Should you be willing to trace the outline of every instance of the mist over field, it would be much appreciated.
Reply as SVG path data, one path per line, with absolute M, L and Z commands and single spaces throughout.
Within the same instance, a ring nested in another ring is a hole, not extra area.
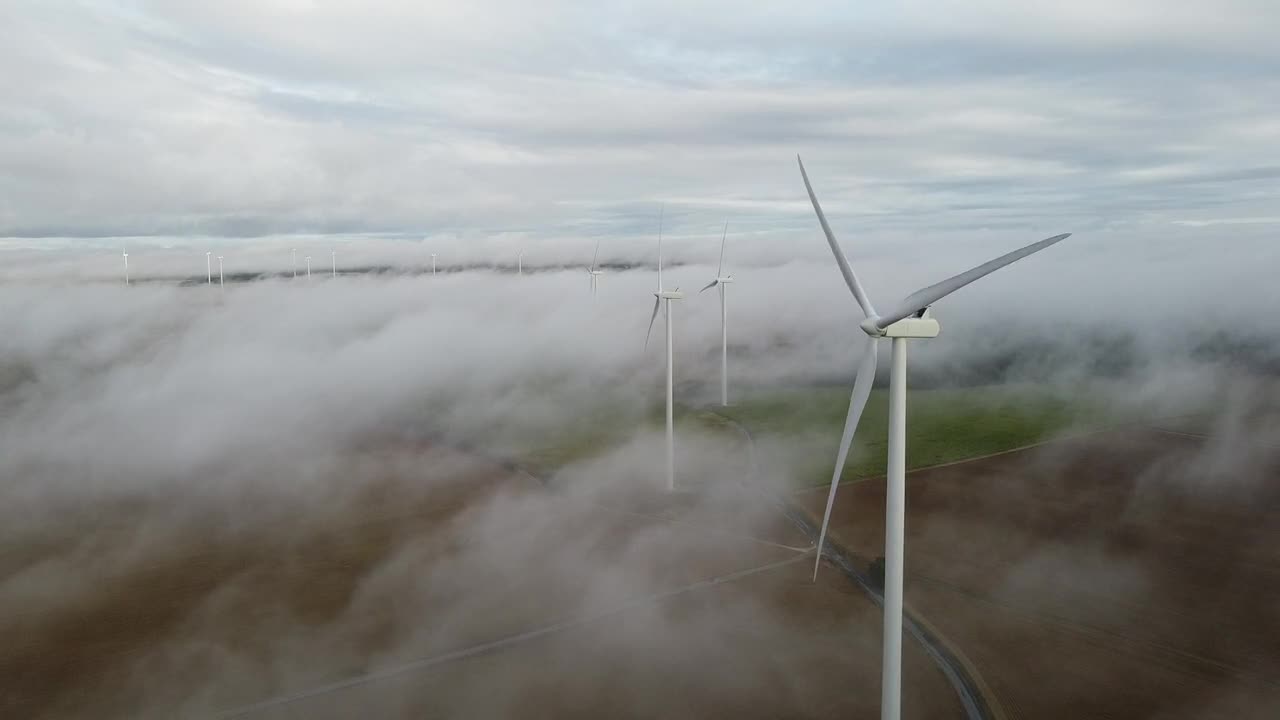
M 643 348 L 654 273 L 643 268 L 607 273 L 593 302 L 581 269 L 541 271 L 535 266 L 523 276 L 489 270 L 413 275 L 382 274 L 264 280 L 209 287 L 139 280 L 134 285 L 62 278 L 4 286 L 0 398 L 0 502 L 6 578 L 0 586 L 0 619 L 11 633 L 21 626 L 52 632 L 106 602 L 99 594 L 162 592 L 174 567 L 209 564 L 216 584 L 191 588 L 157 619 L 156 633 L 130 664 L 107 675 L 113 701 L 118 712 L 210 712 L 498 636 L 513 618 L 556 619 L 601 611 L 694 578 L 669 566 L 674 553 L 738 556 L 743 539 L 777 524 L 742 485 L 748 456 L 739 438 L 680 432 L 679 475 L 697 488 L 696 513 L 720 519 L 710 530 L 693 522 L 618 534 L 630 515 L 599 510 L 647 504 L 662 482 L 651 461 L 662 445 L 650 418 L 660 395 L 661 337 Z M 1220 338 L 1168 288 L 1149 287 L 1142 303 L 1137 288 L 1091 283 L 1088 299 L 1073 294 L 1086 271 L 1081 249 L 1064 244 L 1060 256 L 1048 255 L 938 306 L 944 336 L 915 347 L 912 372 L 926 387 L 1031 381 L 1062 395 L 1084 382 L 1105 388 L 1110 403 L 1155 414 L 1206 412 L 1225 428 L 1204 450 L 1211 477 L 1240 477 L 1238 449 L 1273 441 L 1267 417 L 1276 337 L 1266 318 L 1246 319 L 1265 299 L 1236 295 L 1242 319 Z M 817 260 L 736 265 L 730 294 L 733 392 L 848 382 L 859 343 L 858 313 L 833 267 Z M 815 630 L 800 630 L 758 598 L 744 597 L 688 615 L 644 614 L 637 627 L 594 637 L 598 653 L 719 658 L 728 638 L 746 621 L 762 643 L 799 642 L 835 663 L 849 647 Z M 710 405 L 718 375 L 718 301 L 710 292 L 676 305 L 677 400 Z M 461 447 L 506 458 L 596 424 L 616 427 L 611 443 L 558 471 L 549 492 L 531 479 L 512 486 Z M 428 705 L 444 712 L 512 714 L 521 692 L 540 683 L 521 666 L 492 677 L 498 691 L 445 693 Z M 272 569 L 271 556 L 292 557 L 338 558 L 348 570 L 320 607 L 304 599 L 316 589 L 301 569 Z M 401 529 L 353 550 L 342 545 L 344 529 L 364 516 Z M 761 483 L 779 491 L 792 484 L 787 453 L 762 458 Z M 683 263 L 668 270 L 667 283 L 696 289 L 715 268 Z M 911 289 L 872 262 L 864 264 L 877 293 Z M 1102 326 L 1082 307 L 1151 307 L 1153 312 L 1110 313 Z M 410 703 L 423 688 L 412 683 L 375 701 Z M 1010 576 L 1018 584 L 1034 573 L 1038 558 Z M 150 676 L 186 678 L 150 686 Z M 84 710 L 55 704 L 53 713 Z

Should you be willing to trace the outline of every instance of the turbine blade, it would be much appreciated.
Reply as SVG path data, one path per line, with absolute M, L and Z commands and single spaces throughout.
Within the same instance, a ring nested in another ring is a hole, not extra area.
M 813 190 L 801 159 L 796 156 L 805 186 L 822 228 L 835 257 L 837 263 L 844 278 L 865 316 L 871 317 L 876 314 L 873 306 L 838 243 L 827 221 Z
M 700 290 L 699 293 L 716 286 L 720 282 L 717 278 Z
M 655 296 L 655 302 L 648 329 L 646 334 L 645 347 L 647 350 L 647 344 L 649 340 L 654 322 L 658 313 L 661 300 Z
M 876 326 L 883 328 L 914 313 L 969 284 L 1005 266 L 1066 239 L 1072 233 L 1064 233 L 1034 243 L 996 258 L 969 270 L 910 294 L 899 303 L 893 311 L 877 320 Z
M 829 524 L 839 482 L 853 438 L 870 393 L 876 371 L 878 342 L 874 338 L 870 340 L 857 373 L 850 399 L 850 403 L 842 437 L 840 443 L 820 532 L 815 561 L 813 577 L 815 581 L 822 556 L 823 547 Z
M 593 271 L 597 268 L 596 267 L 598 257 L 598 253 L 601 241 L 597 240 L 590 269 Z
M 722 275 L 725 246 L 725 242 L 727 238 L 727 221 L 726 219 L 722 238 L 722 242 L 718 267 L 717 273 L 717 277 L 721 277 Z

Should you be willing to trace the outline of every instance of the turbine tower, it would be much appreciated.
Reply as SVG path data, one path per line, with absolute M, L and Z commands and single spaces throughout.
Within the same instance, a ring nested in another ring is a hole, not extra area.
M 223 258 L 224 257 L 220 255 L 216 257 L 219 261 L 219 282 L 220 290 L 224 288 Z
M 434 253 L 431 254 L 432 264 L 432 273 L 434 276 L 437 272 L 437 265 L 436 261 L 437 255 Z
M 129 286 L 130 282 L 128 262 L 128 256 L 127 249 L 122 249 L 123 260 L 124 264 L 124 278 L 126 286 Z
M 990 273 L 1069 237 L 1070 233 L 1053 236 L 996 258 L 969 270 L 910 294 L 884 315 L 877 313 L 839 245 L 820 206 L 801 160 L 797 155 L 800 172 L 817 217 L 843 277 L 865 317 L 858 327 L 870 338 L 858 369 L 837 457 L 821 528 L 814 570 L 815 579 L 838 485 L 854 433 L 870 392 L 876 369 L 878 340 L 892 338 L 889 398 L 884 597 L 884 638 L 882 668 L 881 720 L 899 720 L 901 708 L 901 655 L 904 561 L 906 406 L 906 340 L 937 337 L 940 329 L 938 322 L 931 317 L 931 304 Z
M 726 284 L 734 282 L 732 276 L 726 276 L 723 271 L 723 264 L 725 245 L 727 234 L 727 220 L 726 220 L 723 233 L 719 264 L 716 278 L 710 283 L 699 291 L 700 293 L 713 287 L 718 287 L 721 307 L 722 325 L 721 402 L 721 406 L 728 406 L 727 379 L 727 321 Z
M 522 260 L 524 252 L 523 250 L 520 250 L 518 254 L 518 275 L 522 275 Z
M 297 277 L 296 248 L 291 248 L 291 265 L 293 277 L 295 280 Z
M 207 251 L 206 254 L 207 278 L 207 284 L 212 285 L 211 272 L 211 261 L 212 255 L 211 251 Z
M 332 277 L 336 279 L 336 250 L 331 250 L 331 255 Z
M 593 256 L 592 262 L 588 270 L 590 281 L 590 292 L 594 299 L 598 289 L 598 277 L 603 273 L 597 267 L 597 262 L 600 243 L 598 239 Z
M 675 486 L 674 473 L 673 384 L 673 321 L 671 301 L 685 298 L 678 287 L 673 291 L 664 291 L 662 279 L 662 222 L 665 207 L 660 212 L 658 255 L 657 291 L 654 293 L 655 302 L 645 342 L 645 348 L 661 304 L 665 315 L 666 335 L 666 470 L 668 491 L 673 491 Z
M 309 280 L 311 277 L 311 256 L 305 256 L 306 270 L 306 278 Z

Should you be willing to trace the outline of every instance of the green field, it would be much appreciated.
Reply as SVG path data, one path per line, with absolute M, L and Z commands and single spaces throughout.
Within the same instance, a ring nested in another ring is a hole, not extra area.
M 1030 387 L 985 387 L 981 388 L 913 390 L 908 393 L 907 467 L 917 468 L 990 454 L 1039 442 L 1072 430 L 1085 430 L 1116 421 L 1099 399 L 1078 395 L 1071 398 Z M 849 401 L 849 389 L 833 387 L 813 387 L 761 393 L 747 398 L 732 407 L 716 410 L 746 426 L 759 441 L 776 441 L 797 448 L 795 477 L 798 485 L 828 483 Z M 884 475 L 886 459 L 888 399 L 886 389 L 875 389 L 860 422 L 842 480 Z
M 907 464 L 910 469 L 977 457 L 1037 443 L 1060 435 L 1096 429 L 1138 418 L 1136 410 L 1120 411 L 1109 405 L 1105 390 L 1074 388 L 1069 392 L 1026 385 L 911 390 L 907 396 L 908 415 Z M 750 392 L 731 407 L 677 408 L 677 433 L 693 432 L 739 434 L 729 419 L 750 430 L 762 451 L 773 453 L 789 471 L 793 485 L 803 487 L 828 483 L 849 401 L 849 388 L 834 386 L 810 386 Z M 574 461 L 605 453 L 642 430 L 659 432 L 663 422 L 662 406 L 652 405 L 646 411 L 616 412 L 599 407 L 569 426 L 542 428 L 509 448 L 509 455 L 535 473 L 550 473 Z M 846 480 L 884 475 L 887 437 L 887 390 L 877 388 L 871 394 L 842 477 Z

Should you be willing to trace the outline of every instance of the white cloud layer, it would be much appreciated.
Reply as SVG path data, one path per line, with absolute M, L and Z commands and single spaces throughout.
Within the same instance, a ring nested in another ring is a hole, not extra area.
M 839 223 L 871 235 L 968 232 L 1112 232 L 1149 240 L 1189 217 L 1209 229 L 1225 219 L 1273 216 L 1280 165 L 1275 29 L 1280 10 L 1271 2 L 1109 3 L 914 2 L 893 6 L 821 2 L 778 9 L 719 2 L 697 4 L 350 2 L 16 2 L 0 11 L 0 234 L 40 246 L 48 237 L 321 235 L 381 233 L 481 238 L 517 233 L 536 239 L 648 234 L 657 203 L 668 202 L 674 226 L 709 237 L 728 213 L 739 230 L 783 240 L 813 233 L 792 158 L 804 152 Z

